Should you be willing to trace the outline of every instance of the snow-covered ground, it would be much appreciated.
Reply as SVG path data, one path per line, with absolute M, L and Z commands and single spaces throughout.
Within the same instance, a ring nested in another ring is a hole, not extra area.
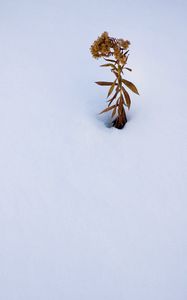
M 0 0 L 0 211 L 0 299 L 7 300 L 187 300 L 187 186 L 186 181 L 187 123 L 186 119 L 187 101 L 186 84 L 187 80 L 186 1 L 134 1 L 120 0 L 110 1 L 27 0 Z M 89 52 L 90 44 L 105 30 L 114 36 L 128 39 L 132 42 L 128 66 L 133 68 L 132 74 L 127 71 L 127 79 L 132 80 L 138 87 L 141 96 L 132 95 L 132 108 L 128 115 L 129 122 L 123 130 L 110 129 L 103 125 L 108 116 L 97 116 L 105 106 L 106 89 L 95 85 L 94 81 L 111 79 L 112 75 L 99 67 L 100 61 L 93 60 Z

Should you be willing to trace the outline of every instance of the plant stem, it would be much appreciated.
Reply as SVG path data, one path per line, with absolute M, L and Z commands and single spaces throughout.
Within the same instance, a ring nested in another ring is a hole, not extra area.
M 119 61 L 117 62 L 118 68 L 118 84 L 120 95 L 118 109 L 118 114 L 117 118 L 113 121 L 113 125 L 115 128 L 122 129 L 125 125 L 127 122 L 126 112 L 125 111 L 123 98 L 122 93 L 122 77 L 121 72 L 122 74 L 123 67 L 121 68 Z

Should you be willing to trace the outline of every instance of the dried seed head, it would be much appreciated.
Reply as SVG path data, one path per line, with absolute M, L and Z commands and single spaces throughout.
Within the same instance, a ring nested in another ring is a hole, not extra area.
M 125 64 L 127 58 L 124 52 L 123 51 L 127 49 L 129 47 L 130 43 L 128 40 L 120 39 L 116 39 L 112 37 L 109 37 L 108 33 L 106 31 L 102 33 L 93 43 L 90 48 L 91 53 L 93 57 L 97 59 L 101 57 L 105 57 L 114 56 L 115 59 L 122 64 Z
M 130 42 L 128 40 L 118 39 L 118 45 L 125 50 L 127 50 L 130 44 Z

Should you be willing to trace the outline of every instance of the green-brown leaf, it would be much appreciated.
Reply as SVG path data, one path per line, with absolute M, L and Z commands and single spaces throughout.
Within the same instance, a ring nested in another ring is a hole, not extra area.
M 111 67 L 115 69 L 116 69 L 116 68 L 114 64 L 109 63 L 107 64 L 100 65 L 100 67 Z

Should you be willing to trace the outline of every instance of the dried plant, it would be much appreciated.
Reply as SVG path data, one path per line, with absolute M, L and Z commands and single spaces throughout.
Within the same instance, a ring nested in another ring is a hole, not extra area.
M 131 105 L 131 100 L 126 87 L 130 89 L 133 93 L 139 94 L 137 89 L 135 85 L 131 82 L 123 78 L 124 70 L 133 71 L 126 66 L 129 54 L 129 50 L 128 50 L 130 43 L 128 40 L 118 39 L 109 36 L 107 32 L 103 32 L 101 36 L 99 36 L 97 40 L 92 43 L 90 50 L 93 58 L 97 59 L 103 57 L 107 63 L 100 66 L 103 67 L 110 67 L 112 72 L 116 78 L 113 82 L 99 81 L 95 83 L 101 86 L 109 86 L 109 89 L 107 97 L 112 97 L 107 100 L 108 104 L 107 108 L 103 110 L 100 114 L 107 112 L 112 110 L 112 125 L 118 129 L 122 129 L 125 125 L 127 121 L 126 113 L 124 106 L 126 106 L 129 110 Z M 113 59 L 108 59 L 111 55 Z

